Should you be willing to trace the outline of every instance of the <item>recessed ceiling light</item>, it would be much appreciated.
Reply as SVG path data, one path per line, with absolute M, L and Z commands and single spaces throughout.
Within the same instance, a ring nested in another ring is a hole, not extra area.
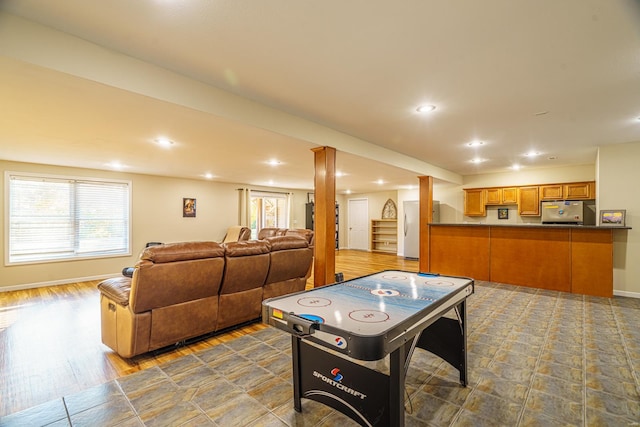
M 156 138 L 155 141 L 157 143 L 161 146 L 167 148 L 173 145 L 173 141 L 165 137 L 158 137 L 160 138 Z
M 113 169 L 120 170 L 124 168 L 125 167 L 123 164 L 118 161 L 113 161 L 109 163 L 108 162 L 107 166 Z
M 345 191 L 345 194 L 351 194 L 351 189 L 350 191 L 349 189 Z
M 335 176 L 337 177 L 341 177 L 345 175 L 343 172 L 337 171 L 336 170 Z
M 522 167 L 518 164 L 515 164 L 511 166 L 511 169 L 514 170 L 520 170 L 521 168 Z
M 385 182 L 381 179 L 379 179 L 375 182 L 379 185 L 385 184 L 383 183 Z
M 471 162 L 476 164 L 481 163 L 485 161 L 485 159 L 479 158 L 475 158 L 471 160 Z
M 275 159 L 271 159 L 273 160 L 269 160 L 267 163 L 272 166 L 276 166 L 280 164 L 281 162 Z
M 534 151 L 530 151 L 524 154 L 524 155 L 528 157 L 534 157 L 540 155 L 540 152 Z
M 418 112 L 421 113 L 425 113 L 430 112 L 436 109 L 436 106 L 434 105 L 421 105 L 416 108 L 417 113 Z
M 213 178 L 213 174 L 209 173 L 205 173 L 204 176 L 207 179 L 211 179 Z
M 477 141 L 473 141 L 466 144 L 471 147 L 477 146 L 480 146 L 484 144 L 484 142 L 483 141 L 475 140 Z

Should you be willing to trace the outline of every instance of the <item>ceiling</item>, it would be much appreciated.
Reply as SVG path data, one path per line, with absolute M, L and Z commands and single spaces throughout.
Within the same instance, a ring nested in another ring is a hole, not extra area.
M 640 3 L 634 0 L 580 0 L 515 2 L 508 0 L 410 0 L 399 2 L 380 0 L 335 1 L 157 0 L 90 2 L 83 0 L 1 0 L 0 10 L 76 37 L 250 101 L 257 111 L 276 111 L 291 121 L 290 130 L 261 125 L 255 120 L 244 120 L 83 76 L 26 61 L 0 50 L 0 159 L 106 169 L 118 160 L 123 171 L 200 179 L 210 172 L 217 181 L 300 189 L 313 189 L 313 148 L 322 145 L 334 146 L 334 135 L 359 144 L 338 144 L 337 169 L 347 175 L 337 178 L 337 191 L 367 192 L 418 184 L 416 177 L 432 166 L 460 176 L 509 171 L 515 163 L 525 168 L 594 164 L 598 146 L 640 141 Z M 298 124 L 326 130 L 327 138 L 305 137 Z M 165 150 L 153 140 L 164 135 L 174 142 Z M 424 103 L 437 107 L 431 113 L 419 114 L 415 108 Z M 417 163 L 397 161 L 391 151 L 415 159 Z M 46 57 L 48 40 L 38 40 Z M 478 148 L 467 145 L 475 140 L 484 141 Z M 280 162 L 274 167 L 265 162 L 273 158 Z M 534 157 L 524 155 L 532 150 L 539 154 Z

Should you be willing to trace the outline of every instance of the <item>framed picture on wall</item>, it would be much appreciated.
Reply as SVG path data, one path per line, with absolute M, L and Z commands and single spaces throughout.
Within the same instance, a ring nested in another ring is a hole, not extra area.
M 625 222 L 626 210 L 619 209 L 617 210 L 600 210 L 600 221 L 599 226 L 605 226 L 614 227 L 618 226 L 622 227 L 625 226 Z
M 196 217 L 196 199 L 194 198 L 183 198 L 183 217 Z
M 508 219 L 509 217 L 509 212 L 508 208 L 499 208 L 498 211 L 498 219 Z

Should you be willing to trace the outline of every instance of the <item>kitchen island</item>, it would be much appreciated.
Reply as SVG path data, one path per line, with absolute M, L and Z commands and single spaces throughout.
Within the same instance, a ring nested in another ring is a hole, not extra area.
M 613 297 L 613 231 L 630 227 L 611 227 L 568 225 L 550 225 L 440 224 L 429 224 L 429 268 L 431 272 L 448 275 L 468 276 L 473 279 L 595 296 Z

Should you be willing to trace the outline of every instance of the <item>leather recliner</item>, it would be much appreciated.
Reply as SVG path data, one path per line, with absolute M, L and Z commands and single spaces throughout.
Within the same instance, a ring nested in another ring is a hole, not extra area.
M 313 253 L 309 247 L 307 242 L 299 236 L 289 235 L 287 236 L 281 236 L 267 237 L 266 240 L 270 246 L 270 264 L 268 273 L 263 290 L 263 299 L 266 299 L 301 291 L 305 289 L 306 281 L 310 267 L 312 263 Z
M 315 240 L 314 237 L 314 231 L 309 229 L 299 229 L 277 228 L 269 227 L 267 228 L 263 228 L 259 231 L 257 236 L 258 240 L 263 240 L 269 237 L 278 236 L 289 236 L 293 235 L 302 237 L 306 239 L 308 243 L 309 247 L 313 249 Z
M 132 278 L 121 277 L 106 280 L 97 285 L 100 291 L 102 342 L 124 357 L 130 357 L 169 345 L 215 330 L 217 326 L 218 310 L 218 297 L 225 266 L 225 247 L 215 242 L 189 242 L 168 244 L 146 248 L 136 264 Z
M 245 241 L 241 242 L 234 242 L 225 244 L 225 270 L 219 293 L 219 302 L 220 306 L 217 329 L 221 329 L 259 318 L 261 314 L 262 288 L 269 270 L 270 256 L 270 244 L 266 241 Z

